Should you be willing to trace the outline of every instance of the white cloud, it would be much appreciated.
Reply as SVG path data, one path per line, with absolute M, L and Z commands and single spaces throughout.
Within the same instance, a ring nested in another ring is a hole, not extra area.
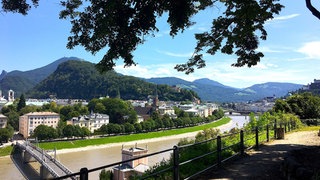
M 207 31 L 208 31 L 208 28 L 204 27 L 200 27 L 196 28 L 200 31 L 204 31 L 202 32 Z
M 314 42 L 309 42 L 305 43 L 302 47 L 297 50 L 297 52 L 299 52 L 306 55 L 308 57 L 312 59 L 319 59 L 320 57 L 320 41 L 312 41 Z
M 290 14 L 292 15 L 280 16 L 275 17 L 272 19 L 270 19 L 266 21 L 266 25 L 277 22 L 280 22 L 288 20 L 296 17 L 300 16 L 300 14 Z
M 176 57 L 191 58 L 193 54 L 192 52 L 186 53 L 176 53 L 165 51 L 156 50 L 158 51 L 156 52 L 169 56 Z
M 276 17 L 272 20 L 286 20 L 294 18 L 298 16 L 300 16 L 300 14 L 290 14 L 292 15 L 280 16 Z
M 259 51 L 266 53 L 278 53 L 283 52 L 283 51 L 271 49 L 270 47 L 265 46 L 261 47 L 260 47 L 256 50 Z

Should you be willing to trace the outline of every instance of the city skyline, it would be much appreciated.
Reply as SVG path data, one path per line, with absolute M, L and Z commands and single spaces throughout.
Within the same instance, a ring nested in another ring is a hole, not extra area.
M 196 24 L 173 38 L 169 34 L 169 27 L 166 23 L 165 17 L 159 18 L 158 28 L 160 32 L 155 32 L 155 37 L 147 36 L 145 44 L 139 46 L 134 53 L 134 59 L 139 65 L 123 69 L 123 63 L 118 59 L 115 70 L 122 74 L 145 78 L 158 77 L 175 77 L 191 81 L 202 78 L 208 78 L 229 86 L 240 88 L 266 82 L 288 82 L 302 84 L 307 84 L 320 77 L 319 69 L 320 63 L 320 39 L 318 35 L 320 28 L 320 21 L 309 12 L 303 1 L 293 3 L 288 0 L 279 1 L 286 6 L 278 16 L 267 22 L 266 27 L 268 34 L 267 40 L 260 43 L 259 50 L 263 52 L 265 56 L 259 64 L 251 68 L 244 67 L 240 68 L 230 67 L 236 60 L 235 56 L 223 55 L 219 53 L 214 56 L 208 55 L 204 56 L 207 61 L 207 67 L 197 70 L 193 74 L 187 75 L 174 69 L 175 65 L 187 62 L 192 55 L 196 41 L 193 34 L 209 30 L 212 19 L 219 13 L 219 7 L 214 7 L 203 12 L 193 18 Z M 71 51 L 65 48 L 71 25 L 68 20 L 59 20 L 58 15 L 61 8 L 57 2 L 45 1 L 40 1 L 39 7 L 31 10 L 27 16 L 9 13 L 0 15 L 0 21 L 4 26 L 0 30 L 1 48 L 4 52 L 0 54 L 1 63 L 0 70 L 12 71 L 17 70 L 25 71 L 35 69 L 46 65 L 60 58 L 73 56 L 95 63 L 99 62 L 107 50 L 106 48 L 95 55 L 85 51 L 83 47 L 77 47 Z

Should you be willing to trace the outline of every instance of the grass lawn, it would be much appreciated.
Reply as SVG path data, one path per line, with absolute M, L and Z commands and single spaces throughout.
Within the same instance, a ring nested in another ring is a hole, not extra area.
M 301 131 L 319 131 L 320 130 L 320 126 L 303 126 L 298 129 L 293 130 L 292 132 Z
M 4 147 L 1 147 L 0 150 L 0 157 L 3 156 L 10 155 L 13 148 L 12 146 L 8 146 Z
M 39 143 L 40 148 L 47 149 L 52 149 L 56 148 L 57 150 L 62 149 L 76 148 L 89 146 L 92 145 L 99 145 L 111 143 L 127 142 L 139 140 L 155 138 L 167 136 L 175 135 L 192 132 L 204 130 L 204 129 L 217 127 L 227 123 L 231 120 L 229 117 L 225 117 L 220 120 L 210 123 L 198 126 L 184 128 L 178 129 L 169 130 L 154 132 L 136 134 L 117 136 L 107 137 L 103 138 L 91 139 L 79 140 L 67 141 L 51 142 Z

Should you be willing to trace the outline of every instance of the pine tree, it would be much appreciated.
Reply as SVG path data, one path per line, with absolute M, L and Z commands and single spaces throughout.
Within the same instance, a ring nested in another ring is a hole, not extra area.
M 26 106 L 26 101 L 24 95 L 25 94 L 21 94 L 17 107 L 18 112 L 19 111 Z

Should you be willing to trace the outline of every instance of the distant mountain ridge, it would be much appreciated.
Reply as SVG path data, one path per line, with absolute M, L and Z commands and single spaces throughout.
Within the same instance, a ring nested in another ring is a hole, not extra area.
M 193 90 L 199 95 L 201 99 L 206 101 L 223 102 L 235 102 L 254 101 L 262 99 L 266 97 L 271 97 L 273 96 L 278 97 L 282 97 L 286 95 L 290 92 L 300 89 L 303 85 L 299 84 L 289 83 L 271 82 L 260 84 L 258 84 L 242 89 L 226 86 L 216 81 L 211 80 L 206 78 L 196 80 L 192 82 L 187 81 L 176 78 L 151 78 L 149 79 L 145 79 L 146 81 L 158 84 L 167 84 L 174 85 L 179 87 L 186 88 Z
M 141 79 L 144 81 L 159 84 L 163 84 L 171 86 L 175 86 L 195 91 L 202 100 L 217 102 L 236 102 L 253 101 L 272 96 L 280 97 L 284 96 L 289 92 L 294 91 L 304 86 L 300 84 L 272 82 L 254 85 L 246 88 L 241 89 L 227 86 L 207 78 L 198 79 L 191 82 L 175 77 L 165 77 L 161 78 Z M 17 71 L 7 72 L 3 70 L 0 76 L 0 88 L 4 95 L 9 89 L 13 89 L 16 93 L 17 98 L 21 93 L 25 93 L 35 87 L 46 82 L 42 82 L 53 74 L 57 69 L 60 64 L 72 60 L 81 61 L 85 61 L 75 57 L 66 58 L 66 57 L 57 60 L 46 66 L 32 70 L 23 72 L 24 71 Z M 66 73 L 64 77 L 66 82 L 71 81 L 75 84 L 83 84 L 83 82 L 94 81 L 99 81 L 96 79 L 82 79 L 86 74 L 78 74 L 78 81 L 74 81 L 74 79 L 69 79 L 71 75 L 65 72 L 69 71 L 73 71 L 73 68 L 69 66 L 67 70 L 61 70 L 60 73 Z M 134 88 L 132 88 L 128 82 L 123 88 L 131 89 L 133 91 L 142 91 Z M 95 73 L 96 69 L 92 68 L 92 63 L 88 66 L 90 66 L 91 71 L 88 72 L 84 70 L 83 73 Z M 64 92 L 64 97 L 71 97 L 72 92 Z M 51 80 L 52 86 L 51 88 L 57 88 L 53 85 L 57 82 L 52 81 Z M 104 87 L 100 82 L 96 88 Z M 98 95 L 97 93 L 88 91 L 87 93 L 95 93 L 94 97 Z M 50 89 L 46 89 L 47 93 L 51 91 Z M 124 80 L 128 77 L 123 75 Z M 112 92 L 116 92 L 115 88 Z M 85 65 L 83 68 L 87 68 Z M 63 66 L 60 67 L 63 69 Z M 68 84 L 63 85 L 67 86 Z
M 26 71 L 22 71 L 16 70 L 9 72 L 5 72 L 7 71 L 3 70 L 1 75 L 0 76 L 0 88 L 3 92 L 7 92 L 10 89 L 14 90 L 17 96 L 31 89 L 40 82 L 47 77 L 57 69 L 58 65 L 64 62 L 71 60 L 76 60 L 80 61 L 81 59 L 74 57 L 63 57 L 45 66 L 32 70 Z

